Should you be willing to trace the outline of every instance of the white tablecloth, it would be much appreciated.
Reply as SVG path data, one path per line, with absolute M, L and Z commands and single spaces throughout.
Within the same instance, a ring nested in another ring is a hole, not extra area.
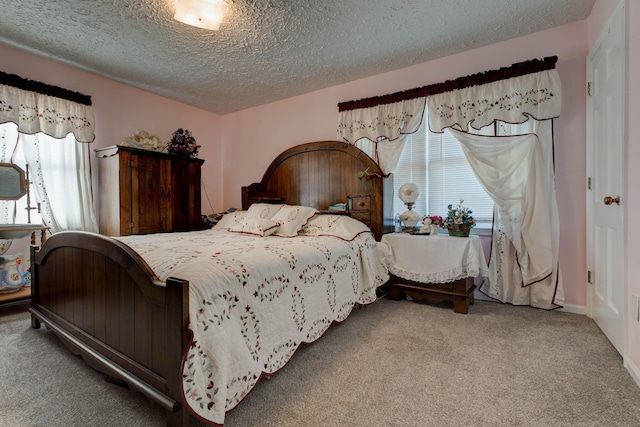
M 423 236 L 404 233 L 384 234 L 379 245 L 390 272 L 396 276 L 409 280 L 426 283 L 445 283 L 464 278 L 477 276 L 488 277 L 489 272 L 479 236 L 474 235 L 467 237 L 451 237 L 447 235 L 433 235 Z

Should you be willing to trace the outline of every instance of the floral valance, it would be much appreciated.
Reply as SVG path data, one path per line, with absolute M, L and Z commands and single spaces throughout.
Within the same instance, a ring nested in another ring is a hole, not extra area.
M 539 120 L 555 118 L 560 115 L 561 105 L 561 85 L 559 75 L 555 69 L 551 69 L 476 86 L 472 86 L 432 95 L 428 97 L 429 128 L 433 132 L 442 132 L 444 128 L 458 125 L 460 129 L 467 131 L 469 126 L 479 129 L 490 124 L 495 120 L 511 123 L 522 123 L 528 120 L 529 116 Z
M 63 138 L 72 132 L 78 142 L 90 142 L 94 141 L 95 120 L 92 106 L 11 86 L 0 84 L 0 123 L 12 122 L 17 124 L 19 132 L 27 134 L 33 134 L 41 132 L 58 139 Z
M 338 137 L 352 144 L 364 137 L 376 143 L 381 136 L 391 141 L 395 140 L 402 135 L 416 132 L 421 123 L 426 102 L 424 97 L 387 104 L 383 104 L 370 107 L 344 111 L 339 112 Z

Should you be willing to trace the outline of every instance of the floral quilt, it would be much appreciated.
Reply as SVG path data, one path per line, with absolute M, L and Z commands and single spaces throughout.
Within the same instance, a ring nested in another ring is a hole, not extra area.
M 388 272 L 381 261 L 376 242 L 371 232 L 357 229 L 359 222 L 347 217 L 333 220 L 325 218 L 315 227 L 296 237 L 259 236 L 232 232 L 219 228 L 195 232 L 131 236 L 118 238 L 143 257 L 158 277 L 164 280 L 170 276 L 189 280 L 189 320 L 193 338 L 183 360 L 183 390 L 186 402 L 194 415 L 206 421 L 220 424 L 224 423 L 225 412 L 236 406 L 256 384 L 263 373 L 271 374 L 283 367 L 301 344 L 315 341 L 328 329 L 332 322 L 345 320 L 356 303 L 367 304 L 376 300 L 376 288 L 388 280 Z

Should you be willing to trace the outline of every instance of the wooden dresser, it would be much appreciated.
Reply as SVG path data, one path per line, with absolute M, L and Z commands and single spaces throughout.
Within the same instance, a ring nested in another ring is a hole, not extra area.
M 95 150 L 98 159 L 99 201 L 99 228 L 101 234 L 116 236 L 162 232 L 198 230 L 202 228 L 201 215 L 201 167 L 204 160 L 120 146 L 112 146 Z

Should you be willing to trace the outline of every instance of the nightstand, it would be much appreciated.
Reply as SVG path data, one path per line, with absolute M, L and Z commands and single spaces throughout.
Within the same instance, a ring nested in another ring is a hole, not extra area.
M 475 289 L 474 280 L 476 276 L 487 277 L 489 273 L 480 240 L 478 236 L 460 237 L 453 237 L 446 235 L 413 235 L 405 233 L 392 233 L 383 235 L 380 246 L 385 255 L 385 261 L 391 274 L 389 290 L 389 298 L 397 300 L 404 294 L 420 302 L 440 303 L 446 301 L 453 303 L 454 312 L 466 314 L 470 305 L 474 302 L 473 293 Z
M 350 216 L 362 222 L 371 228 L 372 221 L 371 195 L 365 194 L 367 195 L 358 195 L 348 196 L 348 200 Z

